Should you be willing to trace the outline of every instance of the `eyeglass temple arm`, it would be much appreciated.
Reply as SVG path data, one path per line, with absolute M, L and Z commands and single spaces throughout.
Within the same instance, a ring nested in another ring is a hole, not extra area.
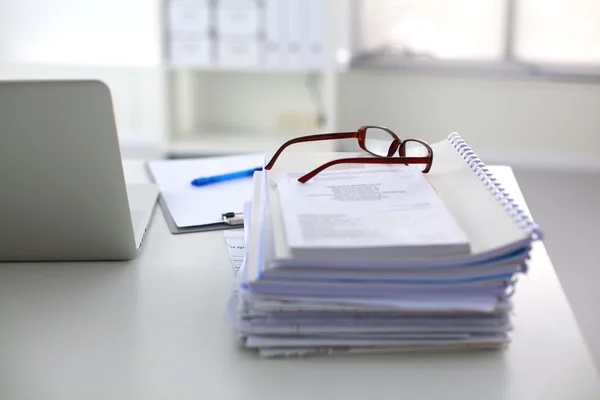
M 343 132 L 339 133 L 330 133 L 310 135 L 300 137 L 289 140 L 282 145 L 274 154 L 269 162 L 264 169 L 269 170 L 273 167 L 277 159 L 283 151 L 284 149 L 293 144 L 305 142 L 339 139 L 354 138 L 358 138 L 358 132 Z
M 298 179 L 298 182 L 305 183 L 324 170 L 332 166 L 340 164 L 424 164 L 429 163 L 432 161 L 431 157 L 399 157 L 397 158 L 349 158 L 333 160 L 322 165 L 306 174 Z

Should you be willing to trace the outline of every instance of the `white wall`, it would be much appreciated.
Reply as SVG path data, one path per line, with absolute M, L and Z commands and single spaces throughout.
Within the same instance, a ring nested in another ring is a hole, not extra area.
M 0 63 L 0 80 L 49 79 L 100 79 L 108 84 L 111 91 L 119 133 L 141 143 L 146 142 L 146 137 L 152 137 L 161 127 L 160 99 L 157 98 L 159 78 L 159 71 L 154 68 L 126 68 L 100 67 L 36 65 L 9 65 Z
M 345 74 L 341 79 L 339 97 L 339 119 L 341 129 L 354 129 L 361 125 L 372 124 L 386 125 L 403 137 L 419 137 L 431 142 L 440 140 L 453 131 L 460 133 L 477 152 L 488 162 L 505 162 L 515 165 L 533 165 L 572 168 L 592 167 L 600 170 L 600 84 L 552 82 L 535 79 L 457 77 L 405 72 L 391 73 L 356 72 Z
M 119 132 L 143 143 L 148 136 L 156 137 L 161 126 L 158 93 L 159 74 L 156 68 L 160 60 L 159 0 L 105 0 L 101 1 L 81 0 L 0 0 L 0 79 L 101 79 L 111 87 Z
M 55 0 L 51 1 L 31 0 L 0 0 L 0 62 L 21 63 L 49 63 L 95 65 L 117 65 L 140 66 L 156 65 L 160 61 L 159 32 L 159 0 Z

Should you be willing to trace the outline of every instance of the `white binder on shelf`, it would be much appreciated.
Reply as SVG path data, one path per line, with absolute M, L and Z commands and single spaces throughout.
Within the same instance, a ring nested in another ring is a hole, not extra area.
M 211 5 L 209 0 L 172 0 L 167 3 L 168 49 L 168 56 L 171 64 L 178 66 L 207 66 L 212 64 L 213 42 L 210 32 L 212 23 L 212 14 Z
M 172 0 L 168 2 L 168 26 L 170 31 L 175 32 L 198 32 L 207 33 L 210 27 L 211 18 L 210 17 L 210 2 L 207 0 Z
M 285 8 L 282 0 L 265 0 L 264 19 L 264 65 L 269 68 L 278 68 L 284 65 L 283 55 L 284 47 L 284 21 L 288 20 L 284 17 L 283 12 Z
M 304 43 L 303 34 L 304 30 L 302 24 L 305 19 L 307 9 L 305 0 L 283 0 L 281 6 L 285 9 L 281 10 L 287 15 L 287 21 L 283 21 L 286 25 L 286 45 L 284 48 L 284 57 L 286 64 L 285 66 L 291 68 L 299 68 L 303 67 L 303 47 Z
M 321 68 L 325 62 L 325 51 L 324 47 L 325 37 L 325 2 L 321 0 L 305 0 L 306 4 L 306 12 L 300 15 L 305 16 L 305 20 L 301 24 L 306 27 L 306 32 L 304 36 L 303 52 L 304 66 L 308 68 Z
M 236 36 L 234 37 L 220 38 L 217 49 L 218 57 L 217 55 L 219 67 L 242 68 L 249 68 L 258 67 L 260 64 L 260 57 L 259 44 L 256 38 L 248 36 Z
M 255 1 L 244 1 L 242 2 L 219 2 L 216 12 L 216 25 L 219 32 L 219 36 L 238 35 L 249 37 L 256 37 L 259 29 L 260 22 L 259 9 Z
M 259 34 L 261 22 L 259 8 L 256 0 L 224 0 L 216 3 L 216 23 L 217 41 L 216 52 L 217 64 L 222 67 L 241 68 L 250 68 L 257 67 L 261 65 Z
M 212 64 L 213 59 L 212 55 L 213 49 L 213 44 L 211 39 L 207 33 L 199 32 L 171 32 L 169 44 L 169 58 L 172 65 L 183 67 L 188 67 L 208 66 Z

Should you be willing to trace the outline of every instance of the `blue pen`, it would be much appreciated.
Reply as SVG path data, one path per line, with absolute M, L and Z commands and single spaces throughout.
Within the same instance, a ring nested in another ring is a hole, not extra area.
M 203 177 L 192 180 L 191 183 L 194 186 L 199 187 L 222 182 L 249 177 L 253 176 L 254 172 L 260 171 L 264 168 L 258 167 L 252 169 L 236 172 L 219 175 L 207 177 Z

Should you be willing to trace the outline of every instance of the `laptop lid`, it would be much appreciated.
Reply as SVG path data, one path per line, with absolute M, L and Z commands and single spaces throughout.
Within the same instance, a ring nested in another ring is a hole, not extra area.
M 0 81 L 0 223 L 0 261 L 101 260 L 124 260 L 133 258 L 137 254 L 125 184 L 110 91 L 104 83 L 97 81 Z

